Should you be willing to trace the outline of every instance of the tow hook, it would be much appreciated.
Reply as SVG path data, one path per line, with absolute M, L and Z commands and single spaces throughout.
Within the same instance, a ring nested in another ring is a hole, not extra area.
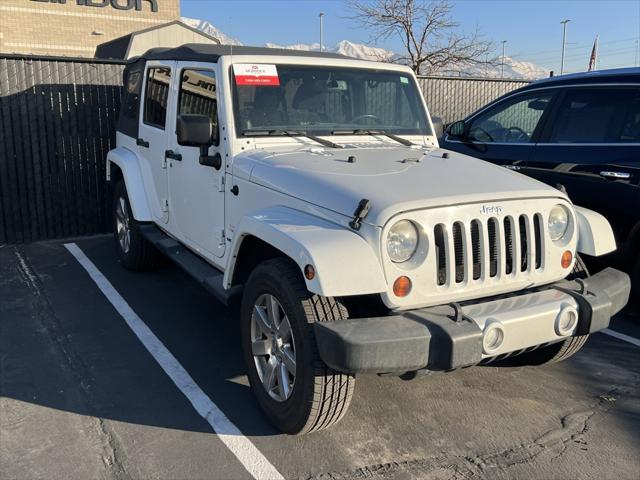
M 349 223 L 350 227 L 356 231 L 360 229 L 362 221 L 368 214 L 371 208 L 371 204 L 369 200 L 363 198 L 359 203 L 354 213 L 354 218 Z

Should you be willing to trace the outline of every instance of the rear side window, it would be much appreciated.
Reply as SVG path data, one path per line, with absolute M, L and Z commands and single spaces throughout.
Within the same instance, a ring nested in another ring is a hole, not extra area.
M 640 88 L 576 88 L 567 90 L 561 103 L 552 128 L 549 141 L 553 143 L 624 143 L 640 141 Z
M 168 98 L 171 75 L 171 70 L 166 67 L 153 67 L 148 69 L 144 105 L 144 123 L 161 129 L 165 129 L 167 104 Z
M 214 129 L 218 129 L 217 100 L 217 86 L 214 72 L 206 70 L 197 70 L 185 69 L 182 73 L 180 83 L 180 90 L 177 114 L 192 114 L 207 115 L 211 120 Z M 216 134 L 215 138 L 219 138 Z
M 125 68 L 123 76 L 123 92 L 117 130 L 135 139 L 138 135 L 138 128 L 140 105 L 140 97 L 141 95 L 145 63 L 144 60 L 139 60 L 130 64 Z

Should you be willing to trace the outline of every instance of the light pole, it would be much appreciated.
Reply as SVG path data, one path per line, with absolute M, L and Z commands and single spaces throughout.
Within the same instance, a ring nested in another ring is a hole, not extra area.
M 508 41 L 504 40 L 500 43 L 502 43 L 502 52 L 501 71 L 501 78 L 505 77 L 504 76 L 504 72 L 505 54 L 505 46 L 507 42 Z
M 560 22 L 563 26 L 563 36 L 562 49 L 561 62 L 560 75 L 563 75 L 564 67 L 565 52 L 566 40 L 566 33 L 567 25 L 570 21 L 570 19 L 566 19 Z
M 324 48 L 323 35 L 323 18 L 325 14 L 324 12 L 320 12 L 319 15 L 320 35 L 320 52 L 322 52 Z

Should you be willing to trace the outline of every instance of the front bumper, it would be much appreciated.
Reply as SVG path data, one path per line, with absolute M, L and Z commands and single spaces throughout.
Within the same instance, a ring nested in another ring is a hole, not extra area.
M 520 292 L 484 302 L 468 303 L 458 306 L 447 305 L 408 311 L 383 317 L 352 319 L 341 321 L 314 323 L 314 329 L 320 356 L 327 365 L 336 370 L 347 373 L 400 373 L 425 369 L 434 371 L 455 369 L 480 363 L 484 359 L 520 352 L 530 348 L 561 341 L 571 336 L 586 335 L 606 328 L 611 318 L 626 305 L 630 292 L 630 279 L 626 273 L 608 268 L 584 280 L 557 282 L 524 294 Z M 497 348 L 488 348 L 484 334 L 496 328 L 502 331 L 502 341 Z M 571 322 L 566 315 L 575 316 L 575 321 Z

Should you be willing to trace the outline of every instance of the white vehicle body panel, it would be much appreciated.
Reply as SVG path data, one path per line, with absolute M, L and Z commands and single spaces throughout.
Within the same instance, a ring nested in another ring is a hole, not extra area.
M 305 279 L 308 290 L 326 296 L 342 296 L 381 293 L 387 289 L 382 270 L 375 253 L 365 240 L 355 233 L 340 226 L 304 212 L 281 206 L 275 206 L 258 211 L 241 219 L 235 234 L 236 241 L 233 250 L 234 257 L 240 248 L 243 238 L 252 235 L 275 247 L 297 263 L 303 272 L 306 265 L 313 265 L 316 272 L 315 278 L 311 280 Z M 225 273 L 225 285 L 229 285 L 233 274 L 233 265 Z
M 606 218 L 601 214 L 585 208 L 576 206 L 575 210 L 578 222 L 578 241 L 577 250 L 582 253 L 593 256 L 600 256 L 612 252 L 616 250 L 616 243 L 612 228 Z
M 133 216 L 137 221 L 147 222 L 153 219 L 147 196 L 147 191 L 145 187 L 145 180 L 141 170 L 139 156 L 128 148 L 121 145 L 129 142 L 135 144 L 132 140 L 118 132 L 117 137 L 118 147 L 110 151 L 107 156 L 107 180 L 111 180 L 111 164 L 117 165 L 122 172 L 130 202 Z
M 136 145 L 138 155 L 142 172 L 145 179 L 145 189 L 149 191 L 148 198 L 154 220 L 165 224 L 169 222 L 168 197 L 168 179 L 167 166 L 164 156 L 168 143 L 167 129 L 145 123 L 144 118 L 144 112 L 142 112 L 139 128 L 139 139 L 148 142 L 148 147 Z M 147 78 L 149 69 L 157 67 L 168 67 L 171 71 L 171 82 L 175 76 L 175 62 L 167 61 L 155 61 L 147 63 L 145 71 L 145 79 Z M 173 111 L 171 102 L 168 102 L 166 115 L 167 119 L 171 118 Z M 144 104 L 147 89 L 143 88 L 141 96 L 141 106 Z
M 342 150 L 315 148 L 288 148 L 285 152 L 274 150 L 260 150 L 236 156 L 235 163 L 253 162 L 251 166 L 243 167 L 245 171 L 250 170 L 250 180 L 295 198 L 302 198 L 311 203 L 350 217 L 361 198 L 370 199 L 372 208 L 365 221 L 381 227 L 394 215 L 400 212 L 481 201 L 489 202 L 512 198 L 563 197 L 561 191 L 507 169 L 461 154 L 449 152 L 449 158 L 442 158 L 444 150 L 416 149 L 393 145 L 387 141 L 380 147 L 347 148 Z M 347 163 L 347 157 L 356 156 L 356 163 Z

